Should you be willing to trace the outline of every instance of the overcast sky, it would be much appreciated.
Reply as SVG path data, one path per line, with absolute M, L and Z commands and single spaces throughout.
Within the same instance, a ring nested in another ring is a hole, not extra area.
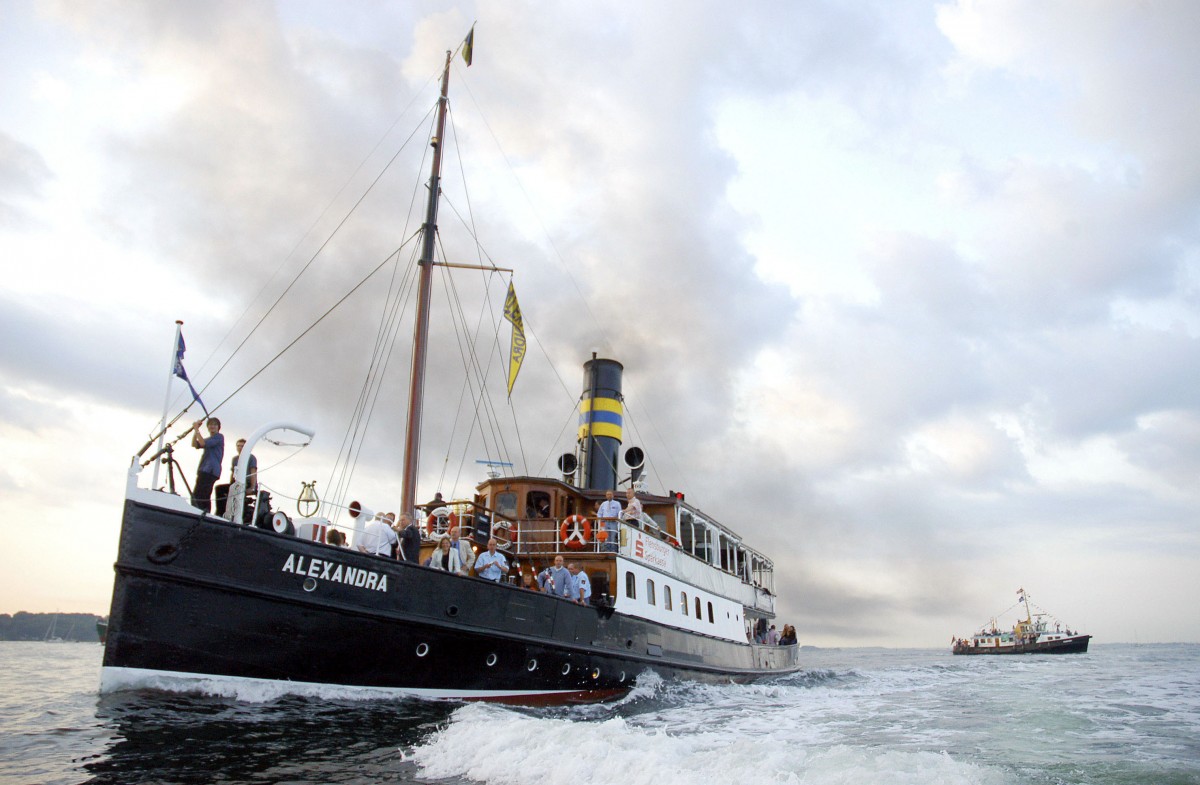
M 441 61 L 476 21 L 475 65 L 451 71 L 452 137 L 441 228 L 447 255 L 468 264 L 478 258 L 458 216 L 471 215 L 483 251 L 513 274 L 533 342 L 509 410 L 497 368 L 489 382 L 510 458 L 521 471 L 551 473 L 554 455 L 569 449 L 583 362 L 595 351 L 625 363 L 626 443 L 643 445 L 652 461 L 651 491 L 678 490 L 776 560 L 781 622 L 796 623 L 803 644 L 942 646 L 1011 606 L 1021 585 L 1046 610 L 1105 641 L 1199 641 L 1200 536 L 1200 5 L 1193 2 L 759 2 L 396 2 L 27 2 L 0 0 L 0 370 L 0 611 L 108 611 L 126 468 L 161 414 L 174 321 L 183 319 L 189 372 L 219 402 L 409 237 L 417 161 Z M 410 270 L 408 246 L 289 354 L 220 409 L 231 439 L 272 417 L 316 426 L 316 443 L 263 478 L 289 494 L 312 478 L 324 494 L 389 301 Z M 419 496 L 470 494 L 484 450 L 456 423 L 463 362 L 445 318 L 437 330 Z M 348 497 L 397 508 L 408 335 L 402 326 Z M 509 278 L 455 277 L 468 322 L 490 343 Z M 217 369 L 398 150 L 396 164 L 226 370 Z M 446 313 L 447 291 L 439 277 L 434 300 Z M 266 447 L 264 465 L 291 453 Z

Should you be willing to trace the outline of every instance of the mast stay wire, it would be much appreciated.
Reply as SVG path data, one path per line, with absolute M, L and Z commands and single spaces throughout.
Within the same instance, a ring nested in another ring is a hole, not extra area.
M 486 382 L 490 375 L 494 354 L 489 350 L 489 361 L 486 369 L 480 367 L 477 349 L 483 324 L 483 311 L 491 297 L 485 297 L 474 338 L 469 337 L 465 314 L 458 291 L 451 274 L 443 267 L 443 277 L 448 300 L 451 304 L 450 313 L 459 315 L 462 320 L 461 332 L 458 322 L 452 319 L 464 365 L 464 390 L 460 393 L 459 412 L 469 389 L 473 402 L 474 414 L 464 441 L 463 453 L 452 491 L 457 487 L 470 445 L 471 434 L 480 420 L 480 408 L 484 410 L 497 458 L 508 457 L 503 438 L 498 429 L 498 419 L 488 391 Z M 479 430 L 486 457 L 491 461 L 493 448 L 488 446 L 488 434 L 482 426 Z M 479 391 L 477 396 L 471 385 L 472 371 L 478 380 Z M 498 340 L 499 324 L 493 326 L 493 341 Z M 448 468 L 450 445 L 448 445 L 444 465 Z M 457 432 L 458 416 L 456 412 L 455 427 Z M 444 482 L 444 472 L 439 482 Z
M 202 393 L 206 391 L 240 351 L 321 254 L 375 188 L 416 134 L 417 127 L 412 132 L 355 203 L 292 280 L 271 305 L 250 331 L 235 348 L 200 391 Z M 370 275 L 379 270 L 378 266 Z M 231 398 L 232 394 L 224 400 L 226 401 Z M 322 314 L 322 319 L 329 313 Z
M 399 332 L 400 315 L 406 311 L 416 287 L 418 266 L 411 263 L 402 279 L 399 289 L 389 288 L 388 303 L 384 309 L 372 359 L 354 411 L 350 419 L 329 480 L 330 493 L 340 514 L 342 501 L 349 487 L 366 440 L 366 435 L 381 392 Z M 410 259 L 417 254 L 417 246 L 414 242 Z M 334 474 L 339 478 L 334 485 Z M 396 269 L 400 267 L 397 257 Z M 343 452 L 346 460 L 342 464 Z
M 516 171 L 488 121 L 486 116 L 470 88 L 467 80 L 463 77 L 462 82 L 468 95 L 478 111 L 478 114 L 510 172 L 512 173 L 518 188 L 530 207 L 559 264 L 571 282 L 592 321 L 600 332 L 604 346 L 613 352 L 613 344 L 603 323 L 594 313 L 577 280 L 571 271 L 536 209 L 532 199 L 517 176 Z
M 403 245 L 387 255 L 384 259 L 315 320 L 260 368 L 252 374 L 240 385 L 209 411 L 216 412 L 272 365 L 322 322 L 386 265 L 388 261 L 402 249 Z M 405 246 L 415 239 L 415 235 L 404 241 Z
M 467 215 L 465 218 L 451 199 L 443 193 L 442 198 L 443 203 L 449 206 L 461 225 L 466 229 L 475 246 L 477 260 L 482 268 L 484 260 L 494 268 L 496 267 L 495 262 L 484 248 L 479 238 L 474 216 L 469 187 L 463 166 L 464 157 L 461 151 L 460 143 L 453 120 L 453 106 L 448 113 L 451 121 L 451 133 L 454 140 L 455 148 L 458 153 L 457 158 L 466 204 L 466 211 Z M 539 340 L 529 321 L 523 315 L 523 326 L 534 340 L 546 361 L 547 365 L 555 376 L 568 399 L 575 402 L 576 410 L 578 407 L 578 398 L 572 394 L 555 364 L 550 357 L 545 347 Z M 516 410 L 510 398 L 508 403 L 510 412 L 513 419 L 513 425 L 525 470 L 528 473 L 528 462 L 525 452 Z M 500 321 L 496 314 L 490 297 L 485 297 L 485 303 L 491 312 L 492 321 L 496 326 L 496 334 L 494 344 L 496 355 L 502 364 L 504 360 L 503 348 L 499 340 L 499 333 Z M 509 168 L 512 172 L 512 167 L 493 133 L 493 140 Z M 448 465 L 449 453 L 448 448 L 443 467 L 443 475 L 439 482 L 443 482 L 445 469 Z M 480 269 L 481 276 L 486 278 L 488 270 Z M 553 454 L 555 446 L 551 445 L 549 455 Z M 490 283 L 485 281 L 485 288 L 490 289 Z M 460 477 L 463 464 L 460 463 L 459 475 Z M 498 442 L 499 447 L 503 448 L 503 441 Z M 488 365 L 490 377 L 491 360 Z M 548 458 L 543 460 L 543 467 L 548 459 Z M 465 462 L 465 449 L 463 461 Z M 455 486 L 459 480 L 456 478 Z M 482 311 L 479 319 L 482 319 Z M 508 451 L 502 449 L 502 453 Z M 479 116 L 483 116 L 481 111 Z M 486 117 L 484 121 L 486 126 Z M 543 233 L 545 229 L 543 224 Z
M 572 272 L 536 208 L 533 201 L 518 175 L 509 158 L 470 87 L 469 81 L 463 77 L 461 82 L 477 113 L 514 180 L 518 189 L 526 201 L 554 256 L 560 267 L 566 274 L 591 321 L 600 334 L 603 346 L 612 352 L 614 346 L 604 322 L 594 312 L 577 279 Z M 651 418 L 650 425 L 672 464 L 678 472 L 678 464 L 669 448 L 668 443 L 662 436 Z M 540 341 L 537 344 L 569 396 L 578 402 L 578 397 L 571 394 L 569 389 Z M 654 465 L 648 454 L 647 462 Z M 529 330 L 528 321 L 524 326 Z M 555 451 L 552 445 L 551 454 Z
M 492 267 L 496 266 L 478 239 L 478 228 L 475 220 L 469 185 L 463 166 L 464 157 L 461 148 L 460 139 L 457 134 L 453 111 L 449 111 L 452 132 L 464 195 L 467 217 L 466 222 L 451 202 L 451 209 L 467 229 L 475 247 L 476 260 L 482 268 L 485 256 Z M 484 297 L 484 306 L 490 314 L 494 330 L 493 344 L 496 352 L 488 362 L 487 372 L 480 380 L 481 389 L 486 390 L 486 380 L 490 375 L 493 359 L 498 359 L 503 368 L 504 358 L 499 335 L 501 320 L 497 317 L 491 297 Z M 528 474 L 528 465 L 518 420 L 510 398 L 508 403 L 524 471 Z M 495 278 L 489 278 L 484 270 L 480 270 L 480 274 L 486 289 L 490 293 L 490 282 Z M 504 454 L 508 452 L 501 433 L 497 441 L 497 449 Z M 479 319 L 476 329 L 476 336 L 481 332 L 485 308 L 481 308 Z M 491 409 L 494 419 L 494 429 L 499 430 L 499 419 L 492 404 Z M 465 462 L 465 455 L 464 460 L 460 465 L 459 476 Z M 512 282 L 511 272 L 508 283 Z
M 308 238 L 363 169 L 412 108 L 418 99 L 439 76 L 440 71 L 432 71 L 425 84 L 413 93 L 408 102 L 354 169 L 318 215 L 301 235 L 291 249 L 247 304 L 243 311 L 201 364 L 200 373 L 204 370 L 212 359 L 246 317 L 253 306 L 296 253 L 306 238 Z M 422 123 L 418 122 L 409 138 L 405 140 L 397 154 L 412 140 L 416 128 L 421 127 Z M 297 280 L 311 262 L 312 258 L 297 275 Z M 432 114 L 435 105 L 426 112 L 426 118 Z M 373 182 L 368 191 L 375 186 Z M 358 206 L 357 202 L 351 212 Z
M 366 432 L 373 415 L 399 331 L 400 315 L 407 311 L 420 266 L 413 264 L 418 249 L 414 243 L 407 271 L 401 278 L 397 289 L 397 279 L 400 269 L 398 256 L 389 283 L 370 363 L 355 409 L 350 419 L 329 478 L 330 491 L 335 501 L 340 501 L 348 489 L 366 438 Z M 418 180 L 414 184 L 406 217 L 404 231 L 408 231 L 422 184 Z M 419 168 L 423 169 L 430 150 L 426 147 Z M 387 350 L 380 369 L 380 356 L 386 344 Z M 345 463 L 338 473 L 344 451 Z M 368 410 L 366 403 L 369 396 L 371 400 Z M 335 486 L 335 473 L 339 476 Z M 431 112 L 425 116 L 431 118 Z

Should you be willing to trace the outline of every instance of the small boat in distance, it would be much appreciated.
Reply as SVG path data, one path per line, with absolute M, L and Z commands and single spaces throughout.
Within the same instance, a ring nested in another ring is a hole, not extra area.
M 952 653 L 956 655 L 1045 654 L 1086 653 L 1091 636 L 1074 631 L 1056 620 L 1053 630 L 1049 629 L 1046 612 L 1032 613 L 1030 601 L 1024 589 L 1019 588 L 1017 605 L 1025 605 L 1026 617 L 1016 622 L 1011 630 L 1001 631 L 994 618 L 969 638 L 952 638 Z

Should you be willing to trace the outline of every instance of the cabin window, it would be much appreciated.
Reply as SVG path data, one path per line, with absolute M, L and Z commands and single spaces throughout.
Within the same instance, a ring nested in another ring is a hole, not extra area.
M 707 604 L 708 615 L 708 619 L 710 623 L 715 623 L 714 616 L 713 604 L 709 601 Z
M 531 491 L 527 496 L 526 518 L 541 518 L 543 519 L 552 517 L 551 512 L 550 494 L 543 491 Z
M 647 577 L 646 582 L 647 601 L 649 605 L 656 605 L 656 598 L 654 581 Z
M 630 599 L 636 599 L 636 577 L 633 572 L 626 572 L 626 596 Z
M 685 510 L 681 510 L 679 517 L 679 538 L 683 549 L 689 553 L 693 553 L 695 548 L 695 539 L 693 529 L 693 517 L 691 513 Z
M 517 494 L 514 492 L 502 492 L 495 495 L 495 509 L 498 514 L 510 518 L 517 518 Z
M 655 523 L 659 530 L 665 534 L 667 531 L 667 517 L 665 513 L 657 513 L 650 516 Z
M 688 614 L 688 601 L 687 597 L 686 592 L 681 592 L 681 602 L 680 600 L 682 615 L 687 616 Z
M 664 586 L 664 609 L 668 611 L 673 610 L 672 595 L 671 586 Z
M 696 597 L 694 606 L 695 610 L 695 617 L 698 621 L 702 619 L 701 606 L 701 601 L 699 597 Z

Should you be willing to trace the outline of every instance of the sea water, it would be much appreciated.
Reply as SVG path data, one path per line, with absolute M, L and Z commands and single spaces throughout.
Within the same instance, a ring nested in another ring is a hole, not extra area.
M 142 690 L 98 695 L 101 647 L 93 643 L 0 643 L 0 783 L 28 783 L 524 783 L 652 785 L 742 783 L 909 783 L 998 785 L 1012 783 L 1200 783 L 1200 645 L 1094 645 L 1086 655 L 955 657 L 942 650 L 804 649 L 800 674 L 753 685 L 702 685 L 666 682 L 646 673 L 627 697 L 608 704 L 539 708 L 364 698 L 340 689 L 306 697 L 216 682 L 200 693 Z

